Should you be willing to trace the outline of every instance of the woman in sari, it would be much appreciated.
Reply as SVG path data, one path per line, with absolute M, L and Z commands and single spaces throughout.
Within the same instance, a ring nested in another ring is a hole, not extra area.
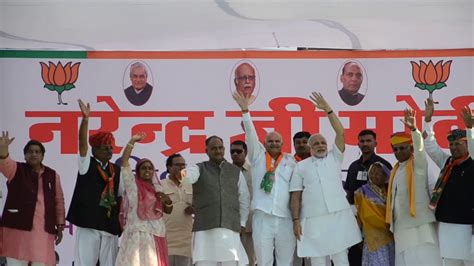
M 362 229 L 364 237 L 362 261 L 362 265 L 388 265 L 393 266 L 395 260 L 393 235 L 389 229 L 389 225 L 385 223 L 386 199 L 387 191 L 386 184 L 390 172 L 388 168 L 380 162 L 373 163 L 368 171 L 368 183 L 363 186 L 356 191 L 354 199 L 357 210 L 357 219 Z
M 170 214 L 173 206 L 169 197 L 162 192 L 162 188 L 155 173 L 155 167 L 149 159 L 143 159 L 137 162 L 134 177 L 129 161 L 130 155 L 135 143 L 144 139 L 146 135 L 142 132 L 132 137 L 124 149 L 122 157 L 122 161 L 121 178 L 125 189 L 125 193 L 122 204 L 121 221 L 124 230 L 122 237 L 121 244 L 115 265 L 138 266 L 144 265 L 151 266 L 168 266 L 167 245 L 165 235 L 165 225 L 162 217 L 164 212 Z

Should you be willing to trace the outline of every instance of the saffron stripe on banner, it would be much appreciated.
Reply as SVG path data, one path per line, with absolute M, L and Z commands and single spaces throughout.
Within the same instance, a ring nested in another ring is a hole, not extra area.
M 102 59 L 235 59 L 246 58 L 281 59 L 330 59 L 353 58 L 404 58 L 437 57 L 459 57 L 474 56 L 474 49 L 448 49 L 444 50 L 394 50 L 362 51 L 358 50 L 332 51 L 315 50 L 289 51 L 195 51 L 92 51 L 88 52 L 87 58 Z

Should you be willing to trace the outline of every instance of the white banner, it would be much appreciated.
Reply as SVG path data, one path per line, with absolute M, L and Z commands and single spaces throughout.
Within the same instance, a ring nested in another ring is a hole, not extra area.
M 166 170 L 165 159 L 173 153 L 181 153 L 189 165 L 207 159 L 204 149 L 204 141 L 208 136 L 217 135 L 225 139 L 226 157 L 230 161 L 229 146 L 232 140 L 242 139 L 241 114 L 231 95 L 236 87 L 253 95 L 255 99 L 249 109 L 262 140 L 268 131 L 276 130 L 282 134 L 285 152 L 293 153 L 292 137 L 297 131 L 321 132 L 332 142 L 334 134 L 324 113 L 316 110 L 308 98 L 312 91 L 320 91 L 339 116 L 346 130 L 346 148 L 343 170 L 361 155 L 357 146 L 357 135 L 360 130 L 368 128 L 376 130 L 378 143 L 377 152 L 393 163 L 389 139 L 392 132 L 405 130 L 400 120 L 403 116 L 403 109 L 409 107 L 417 110 L 418 126 L 422 128 L 423 102 L 433 89 L 433 98 L 437 101 L 434 127 L 441 145 L 446 148 L 445 134 L 453 127 L 464 127 L 458 115 L 462 106 L 469 105 L 474 109 L 473 82 L 473 50 L 442 50 L 437 51 L 319 52 L 155 52 L 148 53 L 126 52 L 79 52 L 47 53 L 23 51 L 18 53 L 3 51 L 0 61 L 1 110 L 0 123 L 1 130 L 7 130 L 15 140 L 10 146 L 10 156 L 16 160 L 23 161 L 22 148 L 30 138 L 43 142 L 46 148 L 44 164 L 56 169 L 60 175 L 65 195 L 66 211 L 69 205 L 77 175 L 78 140 L 77 133 L 81 117 L 77 99 L 90 103 L 92 112 L 89 124 L 90 133 L 100 130 L 112 131 L 116 138 L 113 161 L 119 159 L 121 150 L 132 134 L 144 130 L 148 136 L 143 142 L 135 145 L 134 156 L 151 158 L 161 173 Z M 60 265 L 72 265 L 75 228 L 67 226 L 63 241 L 56 249 L 60 257 Z M 360 95 L 351 99 L 341 98 L 344 92 L 357 91 Z M 4 182 L 1 188 L 5 199 L 7 192 Z M 431 167 L 430 171 L 435 174 L 439 169 Z

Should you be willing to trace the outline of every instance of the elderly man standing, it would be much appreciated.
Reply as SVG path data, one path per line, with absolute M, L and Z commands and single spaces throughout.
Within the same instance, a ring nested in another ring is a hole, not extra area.
M 355 218 L 349 204 L 346 199 L 341 179 L 341 168 L 345 146 L 344 129 L 336 114 L 320 93 L 313 92 L 311 99 L 317 108 L 323 110 L 328 116 L 330 123 L 336 134 L 334 148 L 328 152 L 326 139 L 320 134 L 313 134 L 309 140 L 312 156 L 298 163 L 295 169 L 290 183 L 291 201 L 291 208 L 294 234 L 298 240 L 297 252 L 299 257 L 311 257 L 311 265 L 326 265 L 326 256 L 331 256 L 334 265 L 349 265 L 347 254 L 347 248 L 361 241 L 361 235 Z
M 438 241 L 435 226 L 435 217 L 429 208 L 428 177 L 427 169 L 428 165 L 424 147 L 422 137 L 416 126 L 415 111 L 408 109 L 404 111 L 404 124 L 411 130 L 411 134 L 403 132 L 394 133 L 391 138 L 391 143 L 394 154 L 398 162 L 394 166 L 391 172 L 387 194 L 386 211 L 386 222 L 391 224 L 390 229 L 394 234 L 395 244 L 395 265 L 442 265 L 438 245 Z
M 130 70 L 130 78 L 132 85 L 125 89 L 125 94 L 130 103 L 136 106 L 142 106 L 148 101 L 152 94 L 153 88 L 147 81 L 148 75 L 147 70 L 144 64 L 140 62 L 136 62 L 131 65 Z
M 252 210 L 254 210 L 252 226 L 254 245 L 257 261 L 257 265 L 268 266 L 273 265 L 274 257 L 274 250 L 277 265 L 287 266 L 292 265 L 294 252 L 296 244 L 296 240 L 292 232 L 292 225 L 289 206 L 289 182 L 293 170 L 296 164 L 293 156 L 281 152 L 283 142 L 280 134 L 276 132 L 272 132 L 268 133 L 265 139 L 264 145 L 260 144 L 258 137 L 250 116 L 249 109 L 249 104 L 250 98 L 243 95 L 236 91 L 233 95 L 235 100 L 241 108 L 246 137 L 246 141 L 248 148 L 248 159 L 251 165 L 251 171 L 253 182 L 253 191 Z
M 432 99 L 428 99 L 425 103 L 425 128 L 427 133 L 427 137 L 424 142 L 426 147 L 426 151 L 430 158 L 437 164 L 441 171 L 430 201 L 430 208 L 434 209 L 436 219 L 439 223 L 438 229 L 441 257 L 443 258 L 445 265 L 474 265 L 474 256 L 472 238 L 472 230 L 474 223 L 474 194 L 472 190 L 474 186 L 474 143 L 473 120 L 470 108 L 467 106 L 463 108 L 461 113 L 466 129 L 455 129 L 450 132 L 447 137 L 449 143 L 450 155 L 444 152 L 438 145 L 435 138 L 431 123 L 432 116 L 434 111 L 434 105 Z
M 248 259 L 241 242 L 239 232 L 244 232 L 249 210 L 249 194 L 245 178 L 238 167 L 228 162 L 224 158 L 225 149 L 221 137 L 212 136 L 206 139 L 206 150 L 209 160 L 187 168 L 182 171 L 183 183 L 193 184 L 193 203 L 195 214 L 195 220 L 193 226 L 193 261 L 197 266 L 206 265 L 248 265 Z
M 169 173 L 168 178 L 161 181 L 163 188 L 163 192 L 169 196 L 174 206 L 173 210 L 169 215 L 165 215 L 164 219 L 166 227 L 166 236 L 168 247 L 169 266 L 188 266 L 192 265 L 192 232 L 193 220 L 192 215 L 194 212 L 192 205 L 192 186 L 189 184 L 183 184 L 180 171 L 186 168 L 185 159 L 179 154 L 173 154 L 167 158 L 166 163 L 167 172 Z
M 1 251 L 0 255 L 6 257 L 8 266 L 28 266 L 30 261 L 33 265 L 55 265 L 55 259 L 54 246 L 61 242 L 65 219 L 64 198 L 59 176 L 56 171 L 42 164 L 45 152 L 44 146 L 38 141 L 30 140 L 23 149 L 26 163 L 14 162 L 9 156 L 9 146 L 14 139 L 8 137 L 8 132 L 2 132 L 0 139 L 0 171 L 7 179 L 8 192 L 1 220 L 2 231 L 3 235 L 0 240 Z
M 257 79 L 254 67 L 250 64 L 245 62 L 241 64 L 235 69 L 235 73 L 234 84 L 236 89 L 235 91 L 249 98 L 249 104 L 253 103 L 257 96 L 253 95 L 256 85 L 256 79 Z
M 77 227 L 76 234 L 74 261 L 75 265 L 82 266 L 96 265 L 98 261 L 103 265 L 114 265 L 118 251 L 118 236 L 121 232 L 118 217 L 121 192 L 119 194 L 120 174 L 120 168 L 111 162 L 114 140 L 114 136 L 109 132 L 99 132 L 89 137 L 89 143 L 92 148 L 92 156 L 88 156 L 88 145 L 87 141 L 90 106 L 79 100 L 79 105 L 83 116 L 79 130 L 79 169 L 72 198 L 66 219 Z

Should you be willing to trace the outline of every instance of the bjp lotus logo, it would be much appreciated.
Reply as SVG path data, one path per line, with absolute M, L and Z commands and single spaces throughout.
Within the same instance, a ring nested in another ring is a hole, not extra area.
M 443 60 L 439 61 L 434 65 L 431 59 L 428 64 L 420 60 L 419 64 L 415 62 L 411 61 L 412 67 L 412 76 L 416 83 L 415 86 L 422 90 L 427 90 L 431 99 L 432 97 L 432 93 L 436 90 L 446 87 L 446 82 L 449 77 L 452 60 L 447 61 L 443 65 Z
M 62 101 L 62 92 L 70 90 L 76 87 L 74 84 L 77 80 L 79 71 L 79 62 L 71 66 L 72 62 L 68 62 L 64 67 L 60 61 L 56 65 L 50 61 L 48 66 L 44 62 L 40 62 L 42 70 L 42 78 L 45 84 L 44 87 L 51 91 L 56 91 L 58 94 L 58 104 L 66 105 L 68 104 Z

